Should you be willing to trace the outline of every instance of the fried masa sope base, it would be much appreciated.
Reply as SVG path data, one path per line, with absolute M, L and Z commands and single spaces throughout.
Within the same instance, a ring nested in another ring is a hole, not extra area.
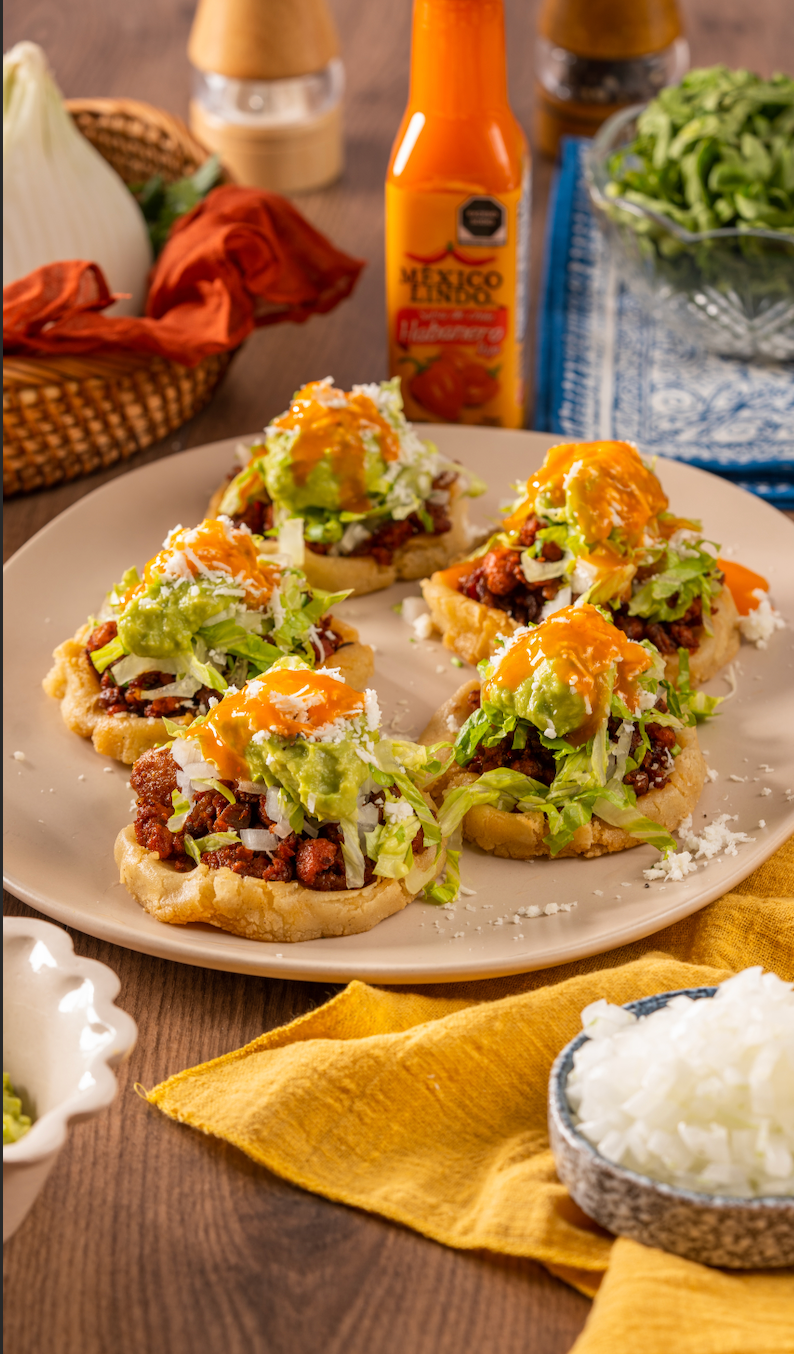
M 498 856 L 516 859 L 529 859 L 552 854 L 543 839 L 548 833 L 548 822 L 541 812 L 511 813 L 489 806 L 475 806 L 465 815 L 462 826 L 465 839 Z M 675 760 L 675 769 L 666 785 L 639 798 L 637 804 L 639 812 L 672 832 L 694 810 L 706 780 L 706 766 L 694 727 L 676 731 L 682 751 Z M 558 857 L 579 856 L 591 858 L 640 845 L 636 838 L 594 816 L 590 823 L 576 830 L 571 845 L 558 853 Z M 471 711 L 467 698 L 480 684 L 475 680 L 464 684 L 433 716 L 418 741 L 429 745 L 453 738 Z M 457 787 L 474 783 L 479 777 L 456 765 L 430 786 L 430 793 L 440 807 L 447 792 Z
M 497 647 L 499 635 L 512 635 L 520 626 L 507 613 L 474 600 L 448 586 L 435 575 L 422 580 L 421 587 L 435 627 L 440 631 L 444 645 L 473 666 L 492 655 Z M 710 636 L 702 628 L 699 648 L 690 654 L 690 679 L 693 685 L 702 685 L 735 657 L 740 646 L 739 615 L 732 595 L 726 586 L 715 598 L 715 613 L 712 620 L 713 632 Z M 668 680 L 675 681 L 678 676 L 678 654 L 665 657 L 665 674 Z
M 417 580 L 448 565 L 458 556 L 472 548 L 468 517 L 467 499 L 457 491 L 457 484 L 452 484 L 450 514 L 452 526 L 448 532 L 436 535 L 422 533 L 411 538 L 395 550 L 391 565 L 380 565 L 371 555 L 349 556 L 319 554 L 307 547 L 302 567 L 312 587 L 330 591 L 350 590 L 355 597 L 389 587 L 397 581 Z M 207 516 L 217 516 L 226 486 L 224 484 L 212 497 Z M 265 542 L 264 553 L 277 552 L 277 541 Z
M 214 870 L 202 864 L 185 874 L 138 844 L 132 824 L 118 834 L 114 852 L 122 882 L 136 901 L 160 922 L 179 925 L 202 922 L 253 940 L 290 943 L 327 937 L 346 936 L 368 931 L 387 917 L 401 911 L 414 897 L 402 881 L 381 878 L 359 889 L 332 891 L 314 891 L 297 882 L 269 882 L 236 874 L 226 866 Z M 421 867 L 430 867 L 436 849 L 430 845 L 416 859 Z M 437 863 L 442 870 L 445 856 L 443 849 Z
M 131 766 L 144 752 L 170 740 L 162 719 L 134 714 L 107 714 L 100 706 L 100 680 L 84 648 L 93 628 L 89 622 L 55 650 L 53 667 L 42 682 L 45 693 L 60 701 L 63 720 L 73 732 L 92 741 L 97 752 Z M 338 668 L 346 682 L 356 690 L 363 690 L 374 669 L 373 649 L 359 641 L 358 631 L 334 616 L 330 626 L 341 639 L 341 646 L 322 667 Z M 188 726 L 193 720 L 192 714 L 174 715 L 172 722 Z M 153 670 L 158 661 L 152 658 Z

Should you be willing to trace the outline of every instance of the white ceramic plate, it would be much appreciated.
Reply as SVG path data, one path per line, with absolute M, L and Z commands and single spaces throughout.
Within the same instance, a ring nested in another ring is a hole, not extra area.
M 794 804 L 785 796 L 794 784 L 794 722 L 791 718 L 794 665 L 791 628 L 777 633 L 764 653 L 744 644 L 738 666 L 738 691 L 719 717 L 701 731 L 701 742 L 720 778 L 707 786 L 695 819 L 701 826 L 721 812 L 738 815 L 733 827 L 756 839 L 677 884 L 645 886 L 641 871 L 658 857 L 650 846 L 595 860 L 510 862 L 467 848 L 462 859 L 464 885 L 477 892 L 461 899 L 453 914 L 417 902 L 364 935 L 288 945 L 256 943 L 204 926 L 175 927 L 159 923 L 139 908 L 118 883 L 112 853 L 115 835 L 131 819 L 127 769 L 98 757 L 91 746 L 65 729 L 58 706 L 39 687 L 53 648 L 98 608 L 104 591 L 132 562 L 139 566 L 155 553 L 170 526 L 200 521 L 212 490 L 233 463 L 234 439 L 180 454 L 125 475 L 87 496 L 46 527 L 9 562 L 6 573 L 6 885 L 12 892 L 52 918 L 117 944 L 162 957 L 223 970 L 339 981 L 358 978 L 389 983 L 468 979 L 545 967 L 602 951 L 659 930 L 724 893 L 765 859 L 794 829 Z M 657 468 L 676 512 L 702 518 L 706 532 L 769 581 L 782 614 L 794 619 L 794 527 L 782 514 L 723 480 L 681 464 L 660 460 Z M 411 631 L 391 608 L 401 597 L 418 594 L 418 585 L 403 585 L 343 604 L 339 609 L 377 649 L 375 682 L 387 722 L 407 708 L 401 731 L 418 734 L 435 708 L 473 671 L 458 670 L 438 641 L 410 643 Z M 473 519 L 492 520 L 515 482 L 526 478 L 555 439 L 541 434 L 426 425 L 421 431 L 486 479 L 492 490 L 473 504 Z M 575 910 L 511 922 L 517 908 L 575 901 Z M 708 689 L 727 695 L 728 683 L 717 677 Z

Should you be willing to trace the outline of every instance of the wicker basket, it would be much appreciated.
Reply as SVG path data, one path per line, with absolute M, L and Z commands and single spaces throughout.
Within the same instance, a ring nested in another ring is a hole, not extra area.
M 143 354 L 3 359 L 4 451 L 4 496 L 50 486 L 85 475 L 124 459 L 173 432 L 207 404 L 234 354 L 229 352 L 208 357 L 191 369 L 162 358 Z M 208 155 L 180 120 L 145 103 L 130 100 L 92 99 L 66 102 L 80 130 L 126 182 L 142 181 L 159 172 L 169 182 L 192 173 Z

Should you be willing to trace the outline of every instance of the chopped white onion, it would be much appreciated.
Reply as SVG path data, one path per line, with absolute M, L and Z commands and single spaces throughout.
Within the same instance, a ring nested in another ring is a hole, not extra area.
M 218 779 L 218 772 L 217 768 L 207 762 L 190 763 L 183 768 L 185 776 L 191 781 Z
M 279 838 L 264 828 L 258 829 L 240 829 L 240 838 L 243 846 L 250 850 L 257 851 L 273 851 L 278 846 Z
M 172 744 L 170 749 L 172 757 L 179 767 L 183 769 L 190 764 L 192 757 L 194 759 L 198 750 L 195 743 L 186 739 L 176 739 Z
M 429 609 L 423 598 L 418 596 L 409 596 L 404 599 L 402 603 L 400 612 L 402 620 L 407 624 L 413 626 L 416 621 L 420 616 L 429 614 Z
M 680 996 L 641 1019 L 602 1000 L 589 1005 L 581 1014 L 589 1038 L 577 1052 L 565 1088 L 578 1130 L 605 1157 L 641 1174 L 701 1193 L 742 1197 L 794 1194 L 794 993 L 792 985 L 758 967 L 747 969 L 722 984 L 712 999 Z
M 358 809 L 358 826 L 368 831 L 373 829 L 378 825 L 379 819 L 379 812 L 378 805 L 373 803 L 368 803 Z

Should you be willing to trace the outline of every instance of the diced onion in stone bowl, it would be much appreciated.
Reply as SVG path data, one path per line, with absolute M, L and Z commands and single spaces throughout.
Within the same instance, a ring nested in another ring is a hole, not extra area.
M 705 1194 L 744 1197 L 794 1195 L 794 992 L 791 984 L 753 967 L 722 983 L 713 998 L 674 997 L 668 1004 L 641 1018 L 602 999 L 586 1007 L 581 1018 L 589 1039 L 576 1051 L 565 1089 L 577 1129 L 604 1157 L 628 1169 L 675 1186 Z

